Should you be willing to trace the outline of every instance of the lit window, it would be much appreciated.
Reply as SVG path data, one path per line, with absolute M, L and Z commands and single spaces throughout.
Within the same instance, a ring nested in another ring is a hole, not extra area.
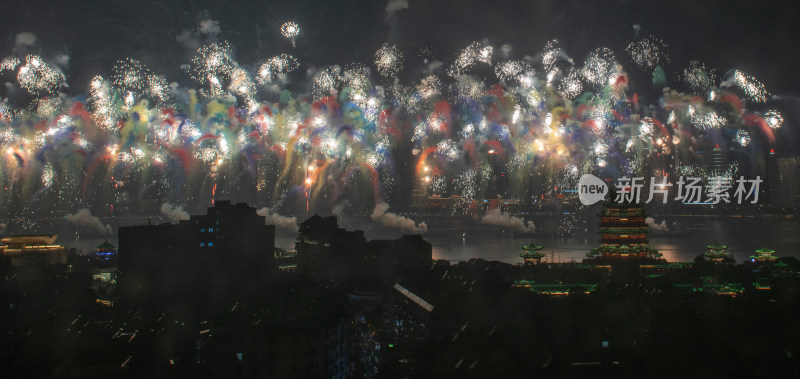
M 213 247 L 213 242 L 208 242 L 208 246 L 211 247 Z
M 205 242 L 201 242 L 200 245 L 200 247 L 205 247 Z
M 202 233 L 206 232 L 206 229 L 205 228 L 201 228 L 200 232 L 201 230 L 201 234 Z

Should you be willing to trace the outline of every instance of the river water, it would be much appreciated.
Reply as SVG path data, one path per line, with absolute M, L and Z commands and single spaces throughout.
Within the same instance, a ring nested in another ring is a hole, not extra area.
M 691 218 L 679 220 L 681 232 L 691 233 L 687 236 L 673 237 L 652 231 L 648 236 L 651 246 L 657 249 L 670 262 L 688 262 L 706 251 L 705 246 L 713 243 L 717 240 L 727 246 L 734 259 L 740 262 L 753 254 L 753 250 L 765 247 L 775 250 L 777 256 L 794 256 L 800 258 L 800 222 L 793 220 L 769 220 L 749 218 Z M 510 233 L 497 233 L 493 236 L 484 233 L 473 237 L 468 231 L 467 234 L 438 237 L 425 237 L 433 246 L 433 255 L 435 259 L 445 259 L 454 262 L 477 258 L 502 261 L 508 263 L 520 263 L 521 246 L 529 242 L 532 238 L 514 238 Z M 563 262 L 583 259 L 592 248 L 599 246 L 599 235 L 594 227 L 587 227 L 568 238 L 549 237 L 535 238 L 537 244 L 544 245 L 545 261 Z
M 794 256 L 800 258 L 800 221 L 794 219 L 782 220 L 747 218 L 713 218 L 686 217 L 670 219 L 669 225 L 673 225 L 673 229 L 691 235 L 676 237 L 671 237 L 654 231 L 649 234 L 650 245 L 659 250 L 668 261 L 679 262 L 689 262 L 705 251 L 705 246 L 718 241 L 728 246 L 733 258 L 740 262 L 750 256 L 755 249 L 766 247 L 775 250 L 778 256 Z M 511 232 L 495 227 L 483 225 L 479 221 L 468 223 L 450 222 L 446 220 L 439 222 L 430 222 L 428 232 L 422 236 L 433 245 L 433 259 L 445 259 L 452 262 L 465 261 L 475 258 L 500 261 L 513 264 L 521 262 L 521 246 L 533 240 L 544 246 L 545 261 L 564 262 L 583 259 L 591 249 L 598 246 L 600 236 L 596 232 L 597 225 L 585 221 L 570 238 L 560 238 L 549 235 L 533 237 L 515 238 Z M 71 239 L 67 235 L 57 241 L 87 252 L 102 243 L 104 239 L 90 238 Z M 294 248 L 295 235 L 281 230 L 276 236 L 276 246 L 290 250 Z M 397 238 L 402 234 L 398 231 L 376 231 L 367 229 L 367 238 Z M 558 220 L 544 220 L 537 221 L 537 230 L 557 231 Z M 117 244 L 116 238 L 109 238 L 110 242 Z

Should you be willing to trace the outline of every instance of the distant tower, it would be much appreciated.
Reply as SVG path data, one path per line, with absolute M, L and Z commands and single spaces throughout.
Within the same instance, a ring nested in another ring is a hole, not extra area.
M 420 211 L 424 210 L 427 204 L 427 195 L 425 190 L 424 181 L 426 180 L 430 180 L 430 176 L 425 176 L 424 178 L 420 178 L 413 184 L 412 195 L 411 193 L 412 201 L 412 206 L 416 211 Z
M 96 247 L 95 257 L 95 261 L 102 263 L 106 263 L 111 262 L 116 263 L 116 254 L 117 256 L 116 246 L 108 242 L 106 239 L 104 242 Z
M 751 262 L 762 264 L 765 263 L 773 263 L 777 261 L 778 257 L 774 255 L 775 251 L 767 248 L 764 248 L 755 250 L 755 255 L 750 256 Z
M 645 235 L 651 231 L 645 221 L 646 215 L 643 204 L 631 203 L 619 203 L 612 200 L 613 194 L 604 204 L 600 215 L 601 219 L 598 231 L 601 235 L 601 245 L 586 254 L 591 258 L 616 261 L 636 260 L 660 258 L 661 254 L 655 249 L 649 246 Z
M 777 208 L 800 208 L 800 157 L 791 157 L 775 158 L 771 154 L 770 159 L 771 166 L 770 169 L 769 185 L 770 191 L 770 201 L 771 205 Z
M 541 245 L 537 245 L 533 240 L 529 244 L 523 245 L 522 249 L 525 251 L 519 255 L 524 259 L 524 264 L 538 264 L 545 255 L 545 254 L 540 251 L 544 247 Z
M 726 259 L 730 257 L 730 253 L 726 252 L 727 246 L 721 244 L 717 241 L 712 245 L 706 245 L 707 252 L 705 253 L 705 257 L 711 262 L 721 262 Z
M 711 176 L 721 176 L 727 172 L 729 165 L 728 151 L 723 150 L 719 145 L 715 145 L 711 152 L 707 156 L 707 168 Z

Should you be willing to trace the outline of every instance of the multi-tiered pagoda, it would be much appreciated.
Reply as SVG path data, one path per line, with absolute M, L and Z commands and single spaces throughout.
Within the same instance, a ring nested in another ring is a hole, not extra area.
M 528 244 L 522 246 L 524 252 L 519 255 L 524 259 L 524 264 L 538 264 L 545 255 L 545 254 L 540 251 L 544 247 L 541 245 L 537 245 L 533 240 Z
M 649 259 L 657 259 L 662 256 L 657 250 L 649 246 L 646 236 L 650 231 L 645 220 L 648 215 L 645 212 L 643 204 L 633 203 L 619 203 L 609 199 L 603 205 L 600 216 L 601 220 L 598 232 L 601 236 L 600 246 L 592 250 L 587 256 L 603 261 L 639 261 Z
M 707 252 L 705 254 L 706 259 L 711 262 L 722 262 L 727 260 L 731 258 L 729 253 L 726 250 L 728 247 L 719 243 L 719 241 L 715 241 L 715 243 L 711 245 L 706 245 Z
M 751 262 L 762 263 L 773 263 L 777 262 L 779 258 L 775 255 L 775 251 L 767 248 L 763 248 L 755 250 L 755 254 L 750 256 Z

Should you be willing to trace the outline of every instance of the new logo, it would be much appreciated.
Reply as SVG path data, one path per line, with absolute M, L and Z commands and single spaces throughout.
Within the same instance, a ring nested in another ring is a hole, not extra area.
M 579 180 L 578 192 L 580 202 L 584 205 L 592 205 L 599 201 L 604 200 L 609 190 L 605 182 L 593 175 L 589 174 L 584 174 Z

